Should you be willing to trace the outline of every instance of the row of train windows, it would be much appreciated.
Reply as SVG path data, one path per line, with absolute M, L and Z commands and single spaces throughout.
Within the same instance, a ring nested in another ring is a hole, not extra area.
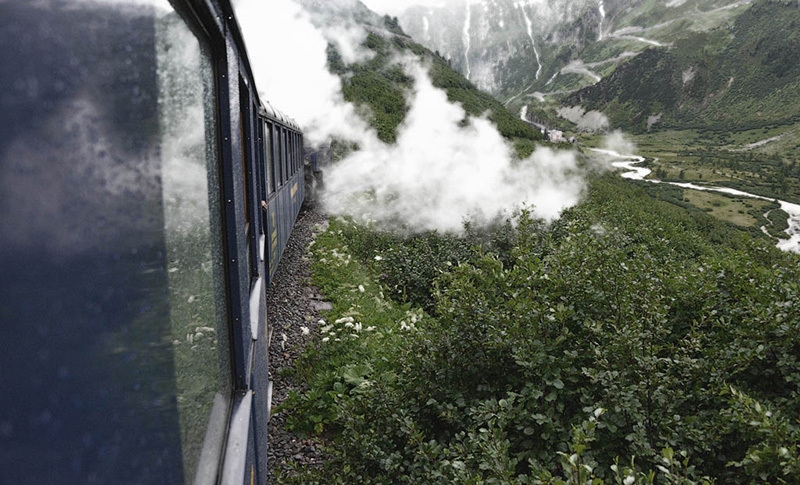
M 302 144 L 300 135 L 266 121 L 264 131 L 265 135 L 264 142 L 265 159 L 267 170 L 267 185 L 268 195 L 272 194 L 279 187 L 286 183 L 302 166 Z

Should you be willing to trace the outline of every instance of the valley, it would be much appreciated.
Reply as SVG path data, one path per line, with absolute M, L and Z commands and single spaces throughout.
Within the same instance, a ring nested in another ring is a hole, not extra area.
M 316 323 L 304 327 L 309 345 L 286 374 L 301 384 L 277 409 L 288 432 L 326 446 L 325 463 L 287 467 L 277 483 L 308 484 L 394 483 L 625 484 L 800 483 L 799 377 L 800 221 L 800 3 L 795 0 L 516 0 L 451 1 L 410 9 L 397 18 L 370 16 L 368 34 L 359 41 L 371 53 L 353 62 L 329 40 L 328 67 L 341 78 L 343 97 L 369 122 L 377 140 L 334 140 L 337 161 L 325 185 L 357 205 L 320 205 L 332 216 L 306 248 L 314 291 L 331 304 Z M 431 224 L 431 209 L 449 215 L 447 226 Z M 357 0 L 335 0 L 358 15 L 366 16 Z M 508 194 L 501 207 L 480 204 Z M 304 0 L 320 11 L 333 3 Z M 346 23 L 323 17 L 322 26 Z
M 619 174 L 624 179 L 645 181 L 656 184 L 666 184 L 683 189 L 679 198 L 693 208 L 707 212 L 714 217 L 739 227 L 757 228 L 766 235 L 777 239 L 776 246 L 782 250 L 800 253 L 800 205 L 715 184 L 715 182 L 726 182 L 731 180 L 725 177 L 716 178 L 707 176 L 703 183 L 702 171 L 698 171 L 697 183 L 679 181 L 669 178 L 669 172 L 663 169 L 658 158 L 651 158 L 649 166 L 658 166 L 658 173 L 668 176 L 664 179 L 653 178 L 654 171 L 641 165 L 648 159 L 642 156 L 630 154 L 623 154 L 609 149 L 589 148 L 591 152 L 601 155 L 606 160 L 621 160 L 609 162 L 613 167 L 624 170 Z M 685 180 L 684 174 L 679 172 L 679 180 Z M 776 224 L 773 219 L 781 219 Z

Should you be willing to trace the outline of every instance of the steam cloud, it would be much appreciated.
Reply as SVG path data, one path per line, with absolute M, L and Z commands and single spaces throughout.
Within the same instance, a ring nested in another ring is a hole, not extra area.
M 604 114 L 598 111 L 592 111 L 586 112 L 585 109 L 579 106 L 559 108 L 557 111 L 560 116 L 576 124 L 576 127 L 579 131 L 592 133 L 608 129 L 609 125 L 609 120 Z
M 512 160 L 511 147 L 488 120 L 482 118 L 472 119 L 468 127 L 459 126 L 466 114 L 460 106 L 449 103 L 444 92 L 434 87 L 419 65 L 409 67 L 415 79 L 416 92 L 411 102 L 412 107 L 401 127 L 396 145 L 387 145 L 376 140 L 340 163 L 327 179 L 326 207 L 336 213 L 361 214 L 380 222 L 391 223 L 401 222 L 414 228 L 460 231 L 465 218 L 484 220 L 503 214 L 525 203 L 534 205 L 536 214 L 547 219 L 555 219 L 563 208 L 576 204 L 583 187 L 582 179 L 576 175 L 575 156 L 569 152 L 557 152 L 541 147 L 527 160 L 515 164 Z M 365 192 L 371 193 L 373 197 L 360 196 Z
M 636 153 L 636 145 L 620 130 L 614 130 L 614 131 L 606 135 L 603 140 L 603 149 L 618 153 L 622 155 L 632 155 Z
M 358 141 L 373 131 L 365 121 L 357 115 L 353 106 L 345 102 L 341 93 L 341 80 L 327 71 L 327 57 L 326 50 L 329 42 L 335 46 L 347 61 L 365 60 L 358 57 L 366 51 L 360 45 L 366 35 L 363 31 L 337 26 L 326 29 L 327 37 L 314 27 L 309 16 L 298 3 L 288 0 L 279 0 L 267 2 L 256 0 L 241 0 L 235 4 L 236 15 L 245 38 L 259 93 L 299 123 L 303 127 L 306 139 L 313 145 L 318 145 L 332 136 Z
M 407 100 L 410 110 L 399 128 L 396 145 L 383 143 L 342 97 L 340 80 L 327 71 L 326 46 L 331 42 L 353 59 L 365 55 L 359 46 L 365 34 L 352 29 L 315 29 L 306 13 L 290 0 L 271 1 L 268 7 L 255 0 L 241 0 L 236 9 L 248 47 L 259 89 L 266 98 L 276 103 L 303 126 L 310 142 L 317 143 L 331 136 L 349 139 L 358 143 L 360 149 L 338 163 L 326 175 L 325 208 L 332 213 L 365 217 L 393 227 L 401 226 L 415 230 L 461 231 L 465 220 L 481 221 L 507 215 L 519 207 L 532 205 L 537 216 L 552 220 L 564 209 L 577 203 L 584 188 L 584 182 L 577 170 L 575 153 L 539 148 L 526 160 L 514 161 L 512 147 L 486 118 L 473 118 L 464 126 L 465 113 L 461 106 L 449 103 L 444 92 L 434 87 L 417 58 L 397 60 L 415 80 L 415 88 Z M 272 46 L 293 46 L 289 49 L 276 49 Z M 276 69 L 275 66 L 292 66 L 292 69 Z

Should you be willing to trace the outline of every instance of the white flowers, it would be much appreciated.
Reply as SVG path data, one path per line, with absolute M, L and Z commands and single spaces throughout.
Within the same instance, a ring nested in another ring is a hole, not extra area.
M 322 339 L 322 342 L 327 342 L 331 340 L 332 337 L 335 342 L 340 341 L 345 338 L 359 338 L 358 334 L 364 330 L 367 331 L 375 331 L 375 326 L 370 326 L 365 329 L 362 323 L 355 320 L 354 316 L 345 316 L 334 321 L 334 323 L 326 325 L 320 327 L 320 331 L 323 335 L 327 335 Z M 342 338 L 337 338 L 337 332 L 342 331 L 339 335 Z M 324 320 L 320 320 L 320 324 L 325 323 Z M 345 332 L 345 330 L 350 330 L 350 332 Z
M 310 330 L 309 328 L 305 326 L 301 326 L 300 328 L 302 335 L 308 335 L 310 334 Z
M 384 258 L 378 255 L 377 254 L 374 258 L 375 261 L 382 261 Z
M 623 484 L 626 485 L 633 485 L 635 482 L 635 478 L 633 475 L 629 475 L 623 480 Z
M 400 330 L 403 331 L 416 330 L 416 323 L 420 322 L 423 316 L 423 312 L 420 308 L 416 310 L 411 310 L 406 312 L 407 321 L 403 319 L 400 323 Z
M 359 286 L 358 284 L 358 288 L 359 292 L 363 293 L 365 292 L 365 288 L 364 286 L 360 284 Z

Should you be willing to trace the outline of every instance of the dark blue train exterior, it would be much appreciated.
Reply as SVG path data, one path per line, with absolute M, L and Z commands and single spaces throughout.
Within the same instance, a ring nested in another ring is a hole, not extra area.
M 0 483 L 92 484 L 267 483 L 267 434 L 271 388 L 268 371 L 269 324 L 266 319 L 266 292 L 304 198 L 303 136 L 298 126 L 259 97 L 234 12 L 227 0 L 39 0 L 32 2 L 0 1 L 0 298 Z

